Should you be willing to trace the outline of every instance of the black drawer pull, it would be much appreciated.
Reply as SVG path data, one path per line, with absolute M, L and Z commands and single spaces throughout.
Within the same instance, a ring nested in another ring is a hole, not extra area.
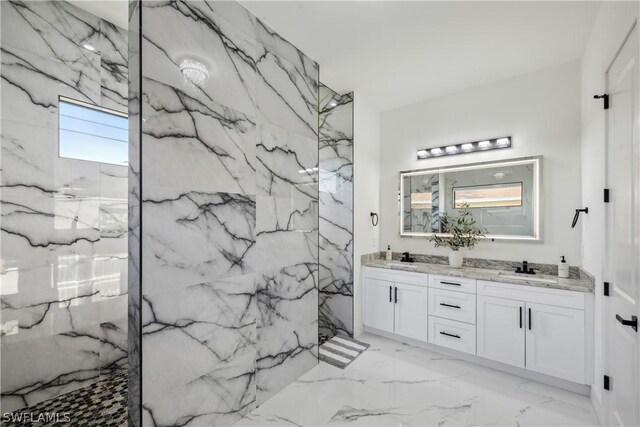
M 440 334 L 451 337 L 460 339 L 461 337 L 458 335 L 452 334 L 445 332 L 441 331 Z
M 459 283 L 443 281 L 440 281 L 441 284 L 443 284 L 457 286 L 461 286 L 461 284 Z
M 521 330 L 523 326 L 523 314 L 522 312 L 523 308 L 521 307 L 519 307 L 519 326 Z
M 452 308 L 461 309 L 461 307 L 457 305 L 453 305 L 445 303 L 440 303 L 441 306 L 449 307 Z

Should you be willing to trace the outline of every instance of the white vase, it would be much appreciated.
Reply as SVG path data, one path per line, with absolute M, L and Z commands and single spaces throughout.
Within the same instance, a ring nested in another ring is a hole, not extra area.
M 463 262 L 463 255 L 461 251 L 457 250 L 451 250 L 449 253 L 449 263 L 451 267 L 455 268 L 459 268 L 462 266 Z

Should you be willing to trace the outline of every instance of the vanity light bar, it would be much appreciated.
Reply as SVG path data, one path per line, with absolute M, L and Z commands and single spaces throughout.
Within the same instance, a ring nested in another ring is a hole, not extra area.
M 444 156 L 491 150 L 507 148 L 511 147 L 511 137 L 502 137 L 493 139 L 464 143 L 432 148 L 421 149 L 417 151 L 417 157 L 419 160 L 424 159 Z

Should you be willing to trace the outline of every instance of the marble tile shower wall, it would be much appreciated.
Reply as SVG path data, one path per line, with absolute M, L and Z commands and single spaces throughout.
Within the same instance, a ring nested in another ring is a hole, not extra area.
M 339 95 L 331 89 L 320 84 L 319 123 L 319 194 L 320 198 L 319 213 L 320 217 L 319 230 L 320 234 L 319 311 L 319 334 L 329 337 L 339 334 L 353 336 L 353 93 Z
M 131 65 L 140 61 L 142 74 L 138 85 L 133 78 L 131 115 L 137 107 L 134 93 L 140 92 L 141 141 L 132 140 L 132 153 L 142 153 L 140 164 L 131 158 L 131 198 L 141 198 L 140 224 L 131 210 L 132 239 L 141 236 L 141 282 L 142 360 L 141 420 L 143 425 L 230 425 L 318 363 L 318 65 L 235 2 L 203 1 L 131 2 L 131 29 L 140 18 L 141 51 L 137 52 L 137 41 L 130 43 Z M 211 77 L 198 89 L 188 89 L 178 68 L 184 57 L 207 64 Z M 134 292 L 136 277 L 131 277 L 132 307 L 139 303 Z M 133 345 L 131 358 L 139 357 Z
M 1 241 L 0 245 L 1 351 L 1 373 L 2 411 L 11 411 L 92 383 L 102 376 L 126 367 L 127 339 L 126 311 L 127 243 L 127 167 L 58 158 L 58 95 L 64 96 L 121 111 L 127 112 L 127 32 L 64 2 L 27 2 L 10 0 L 1 2 L 1 96 L 2 112 L 1 135 Z M 93 46 L 94 52 L 84 48 L 85 44 Z

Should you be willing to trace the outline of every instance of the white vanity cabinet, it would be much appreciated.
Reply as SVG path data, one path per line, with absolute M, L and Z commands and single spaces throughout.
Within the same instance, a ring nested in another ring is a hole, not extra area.
M 367 278 L 364 288 L 364 324 L 382 331 L 394 333 L 394 305 L 392 301 L 393 295 L 393 282 L 384 281 L 372 278 Z
M 393 337 L 404 337 L 416 340 L 415 344 L 442 351 L 449 349 L 454 350 L 462 357 L 542 381 L 562 379 L 579 385 L 591 384 L 592 356 L 592 294 L 585 292 L 565 290 L 542 286 L 503 283 L 466 277 L 452 277 L 436 274 L 418 273 L 371 267 L 363 267 L 364 318 L 365 330 Z
M 582 384 L 586 382 L 586 293 L 546 288 L 478 281 L 477 310 L 477 355 L 489 359 Z
M 525 303 L 521 301 L 477 295 L 477 355 L 489 359 L 519 367 L 525 368 L 525 332 L 524 317 Z
M 372 268 L 364 268 L 364 308 L 364 324 L 368 327 L 422 341 L 427 341 L 427 274 Z

